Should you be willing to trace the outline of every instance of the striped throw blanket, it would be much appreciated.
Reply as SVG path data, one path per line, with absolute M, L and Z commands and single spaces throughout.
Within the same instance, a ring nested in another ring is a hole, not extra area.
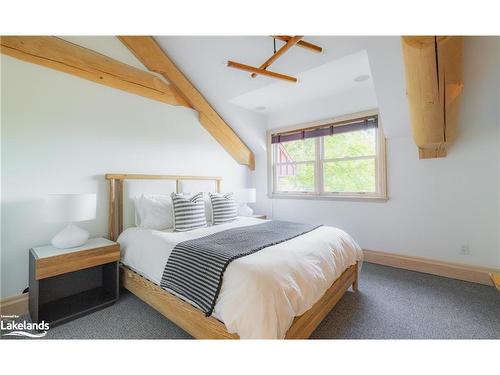
M 183 242 L 176 245 L 167 261 L 161 281 L 161 287 L 173 291 L 193 302 L 208 316 L 212 314 L 221 288 L 224 271 L 231 262 L 239 258 L 256 252 L 265 248 L 291 239 L 311 231 L 320 226 L 282 221 L 270 221 L 260 224 L 230 229 L 199 238 Z

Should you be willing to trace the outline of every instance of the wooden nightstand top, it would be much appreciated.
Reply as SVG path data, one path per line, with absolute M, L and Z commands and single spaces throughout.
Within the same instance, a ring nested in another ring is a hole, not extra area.
M 50 245 L 32 248 L 34 254 L 38 259 L 56 256 L 77 252 L 82 251 L 103 247 L 116 245 L 117 243 L 107 239 L 103 238 L 91 238 L 82 246 L 64 249 L 60 249 Z
M 266 215 L 255 214 L 250 217 L 252 217 L 258 219 L 265 219 L 263 220 L 267 219 L 267 216 Z
M 34 247 L 31 251 L 35 259 L 35 270 L 36 280 L 59 275 L 120 260 L 120 247 L 118 243 L 102 238 L 95 238 L 89 240 L 85 245 L 78 247 L 66 249 L 58 249 L 52 246 Z

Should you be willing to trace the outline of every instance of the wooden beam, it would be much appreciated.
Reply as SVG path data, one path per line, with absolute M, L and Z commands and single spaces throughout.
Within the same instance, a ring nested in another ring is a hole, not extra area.
M 463 89 L 462 71 L 463 59 L 463 37 L 449 36 L 404 36 L 401 38 L 406 78 L 406 90 L 408 99 L 413 137 L 415 142 L 419 149 L 419 155 L 420 159 L 427 158 L 445 157 L 447 147 L 457 136 L 460 99 L 460 95 Z
M 320 53 L 322 52 L 322 48 L 318 46 L 308 42 L 301 40 L 297 43 L 297 46 L 307 49 L 314 52 Z M 283 42 L 287 42 L 292 38 L 291 36 L 279 35 L 273 35 L 272 37 L 278 40 L 285 41 Z
M 442 144 L 435 148 L 418 148 L 419 155 L 419 159 L 439 158 L 446 157 L 447 155 L 446 145 Z
M 297 82 L 297 78 L 282 74 L 262 69 L 247 65 L 236 62 L 230 60 L 227 62 L 227 66 L 230 67 L 241 70 L 251 72 L 257 73 L 258 74 L 267 76 L 291 82 Z
M 253 171 L 255 167 L 254 156 L 252 152 L 231 128 L 211 106 L 208 102 L 176 66 L 151 36 L 120 36 L 119 38 L 149 70 L 160 74 L 176 87 L 179 92 L 192 107 L 200 113 L 200 122 L 226 150 L 235 160 L 241 164 L 246 165 Z
M 44 36 L 1 36 L 1 53 L 25 61 L 47 67 L 83 78 L 100 84 L 118 89 L 172 105 L 190 106 L 178 93 L 174 87 L 155 75 L 110 58 L 94 51 L 77 45 L 56 37 Z
M 262 69 L 266 69 L 275 61 L 280 57 L 287 51 L 292 47 L 298 43 L 302 37 L 303 36 L 294 36 L 287 41 L 285 45 L 284 45 L 275 53 L 258 68 Z M 253 78 L 257 76 L 257 73 L 252 73 L 251 75 Z
M 235 141 L 235 133 L 228 125 L 222 126 L 212 121 L 205 112 L 199 112 L 199 122 L 226 150 L 236 161 L 245 160 L 245 163 L 241 162 L 240 163 L 248 166 L 251 170 L 254 170 L 255 164 L 254 154 L 240 141 Z

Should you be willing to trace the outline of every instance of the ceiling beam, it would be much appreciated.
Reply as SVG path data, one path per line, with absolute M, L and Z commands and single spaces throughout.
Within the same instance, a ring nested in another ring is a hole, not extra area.
M 229 60 L 226 66 L 241 70 L 259 74 L 291 82 L 297 82 L 297 78 L 295 77 L 290 76 L 270 71 L 255 67 L 243 64 Z
M 286 43 L 258 68 L 262 69 L 266 69 L 275 61 L 280 57 L 287 51 L 292 47 L 299 42 L 302 37 L 303 36 L 295 36 L 291 38 L 286 42 Z M 251 76 L 253 78 L 257 76 L 257 73 L 252 73 Z
M 2 36 L 0 40 L 1 48 L 1 53 L 21 60 L 50 68 L 70 74 L 104 85 L 172 105 L 190 106 L 174 87 L 155 75 L 110 58 L 94 51 L 77 45 L 56 37 L 46 36 Z
M 201 125 L 214 137 L 235 160 L 241 164 L 246 165 L 253 171 L 255 167 L 255 162 L 253 153 L 238 136 L 234 131 L 211 106 L 203 96 L 191 83 L 177 67 L 151 36 L 119 36 L 119 38 L 149 70 L 160 74 L 176 87 L 179 92 L 192 107 L 199 112 L 200 120 Z
M 301 41 L 298 41 L 297 46 L 307 49 L 308 49 L 314 52 L 320 53 L 322 52 L 322 48 L 318 46 L 303 40 L 299 40 Z M 272 37 L 279 40 L 286 42 L 287 42 L 292 38 L 291 36 L 279 35 L 273 35 Z
M 463 88 L 463 36 L 402 36 L 401 40 L 406 80 L 406 90 L 409 108 L 413 138 L 419 150 L 419 159 L 445 157 L 447 148 L 455 139 L 457 135 L 460 110 L 460 98 Z

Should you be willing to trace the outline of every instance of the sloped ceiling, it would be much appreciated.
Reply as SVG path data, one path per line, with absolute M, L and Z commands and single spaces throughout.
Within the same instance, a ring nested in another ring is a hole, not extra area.
M 287 110 L 291 107 L 305 103 L 316 101 L 326 97 L 341 96 L 345 93 L 355 91 L 358 95 L 371 97 L 372 106 L 377 108 L 377 102 L 372 80 L 368 57 L 365 50 L 339 58 L 300 73 L 298 77 L 299 81 L 293 84 L 286 82 L 275 80 L 271 83 L 255 90 L 247 92 L 230 100 L 234 104 L 253 111 L 257 110 L 266 115 L 273 113 Z M 358 77 L 367 79 L 359 82 L 354 79 Z
M 399 36 L 366 37 L 358 36 L 304 36 L 306 40 L 323 47 L 323 53 L 318 54 L 295 46 L 272 65 L 272 70 L 299 77 L 299 83 L 294 88 L 292 83 L 281 82 L 265 77 L 252 78 L 244 72 L 227 68 L 226 63 L 228 59 L 257 66 L 267 59 L 273 52 L 272 38 L 265 36 L 154 36 L 157 42 L 214 108 L 239 135 L 255 153 L 265 153 L 265 129 L 280 124 L 279 119 L 292 112 L 294 108 L 305 107 L 296 123 L 316 120 L 347 113 L 352 111 L 372 108 L 374 103 L 378 105 L 387 137 L 410 137 L 409 116 L 405 92 L 404 69 Z M 104 53 L 111 57 L 141 69 L 147 70 L 116 37 L 79 37 L 71 36 L 64 39 Z M 270 108 L 259 112 L 250 103 L 260 96 L 272 96 L 274 92 L 279 98 L 265 106 Z M 365 74 L 366 67 L 359 56 L 366 56 L 370 79 L 360 84 L 352 81 L 358 75 Z M 315 84 L 324 75 L 328 75 L 328 85 Z M 300 95 L 301 82 L 307 95 Z M 312 86 L 318 86 L 317 91 L 312 90 Z M 241 100 L 246 97 L 252 100 Z M 279 47 L 283 42 L 277 42 Z
M 264 151 L 265 131 L 270 113 L 260 113 L 251 109 L 250 105 L 242 105 L 237 100 L 254 93 L 265 92 L 268 87 L 276 87 L 278 81 L 265 77 L 252 78 L 247 73 L 227 68 L 225 64 L 229 59 L 251 65 L 258 66 L 272 54 L 272 38 L 265 36 L 155 36 L 156 40 L 220 114 L 257 153 Z M 404 70 L 399 36 L 370 37 L 328 36 L 305 36 L 304 39 L 323 47 L 323 54 L 317 54 L 295 46 L 271 66 L 274 71 L 299 77 L 306 75 L 308 71 L 318 70 L 318 74 L 324 74 L 326 67 L 335 65 L 336 61 L 341 61 L 363 53 L 367 56 L 371 74 L 370 82 L 374 87 L 376 98 L 387 137 L 410 136 L 408 108 L 405 93 Z M 291 109 L 283 103 L 286 90 L 281 89 L 279 109 L 270 111 L 274 117 L 281 111 L 285 112 Z M 336 86 L 345 85 L 345 76 L 339 76 L 339 81 L 331 80 L 332 93 L 337 92 Z M 342 114 L 342 108 L 335 107 L 329 116 Z M 345 71 L 353 80 L 357 74 L 350 68 Z M 316 111 L 311 111 L 309 121 L 317 120 Z M 278 82 L 281 88 L 295 84 L 286 82 Z M 290 106 L 300 105 L 295 98 L 290 101 Z M 306 101 L 311 99 L 306 96 L 300 100 Z M 356 101 L 356 95 L 351 95 L 352 100 Z M 290 87 L 290 92 L 296 90 Z

